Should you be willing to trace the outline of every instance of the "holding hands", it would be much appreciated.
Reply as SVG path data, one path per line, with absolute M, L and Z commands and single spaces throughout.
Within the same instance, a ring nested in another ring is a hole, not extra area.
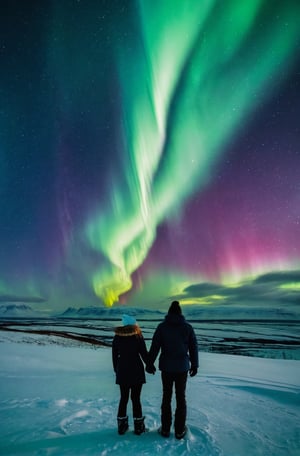
M 146 365 L 146 372 L 150 374 L 153 374 L 154 375 L 156 371 L 156 369 L 154 365 L 155 364 L 150 364 Z

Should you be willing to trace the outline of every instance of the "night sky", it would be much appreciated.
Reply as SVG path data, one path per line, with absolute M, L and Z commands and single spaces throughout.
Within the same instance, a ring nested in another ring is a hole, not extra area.
M 150 308 L 163 308 L 175 297 L 185 304 L 225 306 L 232 311 L 238 303 L 256 311 L 266 306 L 277 311 L 299 313 L 300 295 L 300 6 L 299 0 L 202 0 L 94 0 L 11 1 L 0 2 L 0 303 L 25 302 L 40 310 L 55 311 L 69 307 L 126 305 Z

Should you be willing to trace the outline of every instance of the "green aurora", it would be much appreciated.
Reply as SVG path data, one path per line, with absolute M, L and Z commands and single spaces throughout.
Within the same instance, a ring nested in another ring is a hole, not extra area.
M 104 255 L 107 261 L 92 273 L 92 283 L 96 294 L 110 307 L 132 286 L 131 274 L 141 266 L 155 240 L 157 227 L 165 218 L 180 211 L 189 196 L 206 185 L 227 144 L 255 111 L 257 104 L 270 94 L 280 78 L 282 69 L 292 61 L 299 30 L 299 7 L 296 3 L 255 0 L 242 2 L 238 0 L 219 2 L 210 0 L 200 1 L 167 0 L 163 2 L 141 1 L 135 15 L 138 26 L 129 36 L 130 46 L 118 46 L 115 51 L 120 85 L 122 112 L 120 132 L 125 181 L 114 180 L 104 213 L 96 211 L 85 226 L 86 237 L 91 247 Z

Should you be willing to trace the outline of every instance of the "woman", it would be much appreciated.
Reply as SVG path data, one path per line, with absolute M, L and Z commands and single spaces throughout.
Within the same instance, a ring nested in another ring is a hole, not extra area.
M 123 325 L 115 328 L 115 334 L 112 345 L 112 355 L 113 367 L 116 374 L 116 382 L 120 387 L 120 399 L 117 418 L 118 424 L 118 433 L 122 436 L 128 429 L 128 425 L 127 406 L 129 398 L 129 393 L 131 398 L 134 422 L 134 432 L 138 435 L 142 434 L 145 430 L 144 418 L 142 414 L 142 408 L 140 398 L 142 386 L 146 381 L 143 360 L 146 365 L 148 359 L 148 355 L 144 339 L 141 330 L 137 324 L 134 317 L 127 315 L 123 315 L 122 319 Z

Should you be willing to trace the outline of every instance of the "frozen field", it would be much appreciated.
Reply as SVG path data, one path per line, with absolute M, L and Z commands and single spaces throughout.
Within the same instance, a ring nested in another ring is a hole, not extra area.
M 192 315 L 187 320 L 193 325 L 199 345 L 199 350 L 206 352 L 222 353 L 271 358 L 300 360 L 300 319 L 288 320 L 204 320 Z M 36 334 L 40 335 L 39 342 L 47 344 L 55 342 L 61 344 L 65 342 L 69 345 L 79 342 L 86 344 L 111 346 L 115 326 L 120 325 L 121 314 L 113 318 L 109 317 L 96 319 L 80 318 L 50 318 L 46 319 L 14 318 L 0 318 L 0 342 L 16 341 L 29 343 L 36 341 Z M 154 316 L 136 315 L 146 341 L 150 343 L 157 324 L 163 319 L 164 315 L 159 314 Z
M 153 376 L 147 375 L 147 384 L 143 387 L 142 400 L 149 432 L 141 436 L 135 436 L 132 432 L 131 408 L 129 412 L 131 430 L 124 436 L 118 436 L 116 429 L 116 413 L 118 401 L 118 388 L 115 384 L 111 363 L 111 351 L 108 347 L 95 349 L 72 345 L 40 345 L 42 338 L 36 337 L 36 344 L 5 342 L 0 343 L 0 422 L 1 432 L 0 455 L 55 455 L 59 456 L 74 455 L 95 455 L 100 456 L 133 454 L 138 455 L 162 454 L 166 455 L 239 456 L 300 456 L 300 416 L 299 409 L 300 387 L 300 362 L 293 360 L 280 360 L 205 353 L 200 352 L 200 367 L 198 376 L 189 380 L 187 390 L 189 431 L 186 439 L 178 442 L 173 435 L 168 439 L 163 439 L 156 433 L 159 425 L 161 392 L 160 373 Z

